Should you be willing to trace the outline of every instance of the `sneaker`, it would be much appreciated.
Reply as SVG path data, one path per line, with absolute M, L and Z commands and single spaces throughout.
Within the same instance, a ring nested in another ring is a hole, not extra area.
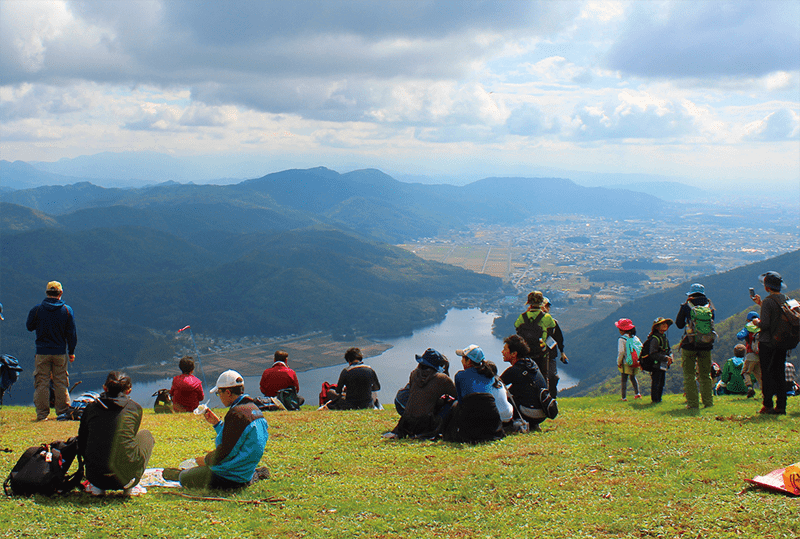
M 751 387 L 750 387 L 747 393 L 747 398 L 753 398 L 755 395 L 755 390 Z
M 387 439 L 397 439 L 398 437 L 399 436 L 395 433 L 391 431 L 389 431 L 382 434 L 382 438 Z
M 123 496 L 137 496 L 148 493 L 147 492 L 146 488 L 138 484 L 133 487 L 124 489 L 123 492 Z
M 104 496 L 105 494 L 105 490 L 98 488 L 91 484 L 92 483 L 87 482 L 85 489 L 86 492 L 91 494 L 93 496 Z
M 640 399 L 642 398 L 641 394 L 636 394 L 634 398 L 635 399 Z
M 786 411 L 785 409 L 777 408 L 772 408 L 774 409 L 770 409 L 767 413 L 773 415 L 786 415 Z
M 768 408 L 764 406 L 762 406 L 762 408 L 757 412 L 760 414 L 774 414 L 773 409 L 772 407 Z
M 620 400 L 623 402 L 627 402 L 627 398 L 624 397 Z

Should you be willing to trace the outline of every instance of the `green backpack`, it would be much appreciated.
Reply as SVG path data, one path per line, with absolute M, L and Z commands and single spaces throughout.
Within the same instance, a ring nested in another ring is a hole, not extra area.
M 686 325 L 685 334 L 685 342 L 697 345 L 713 346 L 715 340 L 717 335 L 714 329 L 713 310 L 713 306 L 710 301 L 707 305 L 695 305 L 690 301 L 687 300 L 687 304 L 690 308 L 690 314 Z

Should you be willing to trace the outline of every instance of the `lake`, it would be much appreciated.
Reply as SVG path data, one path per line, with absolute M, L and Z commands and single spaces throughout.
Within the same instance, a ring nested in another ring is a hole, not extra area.
M 435 349 L 447 357 L 451 365 L 450 376 L 461 370 L 460 358 L 455 354 L 455 349 L 462 349 L 471 344 L 479 344 L 488 359 L 496 363 L 501 373 L 506 367 L 502 360 L 503 341 L 492 335 L 492 324 L 496 314 L 483 312 L 478 309 L 451 309 L 442 322 L 416 331 L 410 336 L 386 340 L 392 347 L 380 355 L 365 359 L 364 363 L 369 365 L 376 371 L 382 388 L 378 395 L 380 402 L 386 407 L 392 406 L 396 392 L 407 383 L 410 373 L 417 365 L 415 355 L 420 355 L 429 347 Z M 345 365 L 344 361 L 339 365 L 314 369 L 297 373 L 300 385 L 300 393 L 306 400 L 306 404 L 317 404 L 321 386 L 324 381 L 335 383 Z M 158 389 L 171 387 L 171 377 L 161 380 L 134 385 L 131 397 L 144 407 L 151 407 L 154 400 L 152 396 Z M 559 363 L 559 390 L 578 384 L 578 380 L 570 376 Z M 245 377 L 245 389 L 251 395 L 260 396 L 259 386 L 260 376 Z M 222 406 L 215 395 L 209 405 L 218 408 Z M 206 393 L 216 381 L 208 379 L 209 387 L 205 387 Z

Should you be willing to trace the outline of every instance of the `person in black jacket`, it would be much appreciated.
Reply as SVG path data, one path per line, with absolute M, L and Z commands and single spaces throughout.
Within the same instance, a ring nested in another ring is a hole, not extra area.
M 129 398 L 132 386 L 130 377 L 126 374 L 114 370 L 108 375 L 100 398 L 87 405 L 82 414 L 78 434 L 78 452 L 83 456 L 86 477 L 90 483 L 86 490 L 94 495 L 104 495 L 106 490 L 122 490 L 125 495 L 139 494 L 145 492 L 143 488 L 137 486 L 152 454 L 155 443 L 152 434 L 147 430 L 140 430 L 143 413 L 141 406 Z
M 781 306 L 788 298 L 780 291 L 786 287 L 781 276 L 776 272 L 769 271 L 759 276 L 759 280 L 763 284 L 768 296 L 763 299 L 757 294 L 751 299 L 761 307 L 760 320 L 760 330 L 758 334 L 759 355 L 763 384 L 762 390 L 763 398 L 763 405 L 759 413 L 768 414 L 785 415 L 787 398 L 785 387 L 785 365 L 787 353 L 787 349 L 776 337 L 776 330 L 783 311 Z M 773 396 L 776 402 L 773 406 Z

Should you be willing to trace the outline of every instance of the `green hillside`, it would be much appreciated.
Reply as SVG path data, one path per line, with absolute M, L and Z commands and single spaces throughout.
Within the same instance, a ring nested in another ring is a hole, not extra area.
M 748 486 L 747 480 L 796 462 L 798 403 L 791 399 L 787 417 L 756 416 L 753 401 L 732 396 L 711 410 L 692 413 L 683 410 L 680 396 L 667 395 L 660 406 L 616 402 L 612 397 L 559 399 L 560 416 L 546 423 L 542 432 L 511 436 L 496 442 L 468 447 L 448 443 L 382 440 L 379 434 L 394 427 L 399 416 L 393 411 L 319 412 L 309 406 L 298 412 L 274 412 L 267 415 L 270 437 L 261 464 L 269 469 L 271 477 L 239 492 L 203 492 L 151 487 L 145 495 L 131 499 L 109 496 L 99 499 L 77 491 L 62 498 L 1 498 L 0 537 L 104 538 L 333 537 L 408 538 L 675 538 L 725 539 L 734 537 L 787 539 L 799 537 L 798 499 Z M 156 415 L 146 408 L 142 427 L 152 431 L 156 441 L 151 467 L 176 466 L 186 458 L 201 454 L 213 446 L 213 429 L 201 419 L 190 414 Z M 7 473 L 27 446 L 75 435 L 77 422 L 32 422 L 33 408 L 5 407 L 0 412 L 0 428 L 3 432 L 0 468 Z

